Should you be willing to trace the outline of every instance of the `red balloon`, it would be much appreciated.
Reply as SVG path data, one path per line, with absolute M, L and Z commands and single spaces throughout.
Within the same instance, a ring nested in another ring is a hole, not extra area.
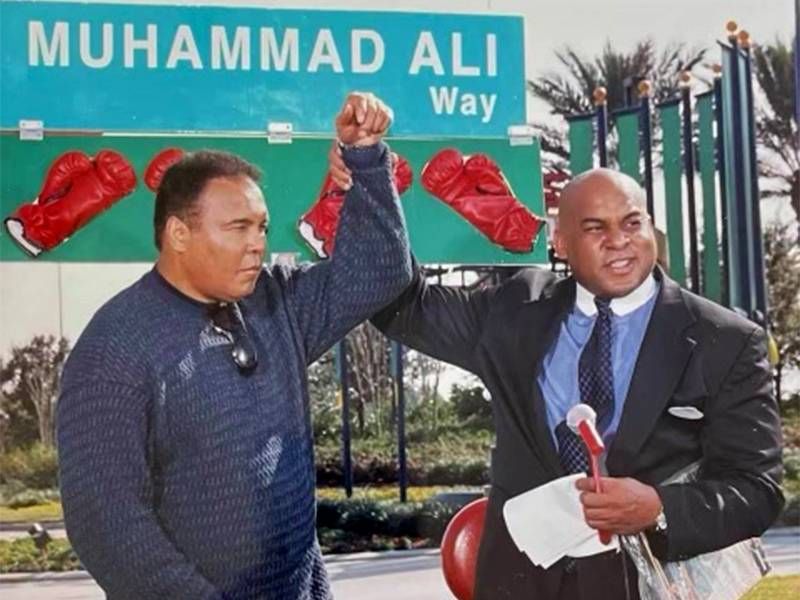
M 488 498 L 480 498 L 464 506 L 451 520 L 444 534 L 441 544 L 441 552 L 442 568 L 447 585 L 458 600 L 472 600 L 478 551 L 483 529 Z

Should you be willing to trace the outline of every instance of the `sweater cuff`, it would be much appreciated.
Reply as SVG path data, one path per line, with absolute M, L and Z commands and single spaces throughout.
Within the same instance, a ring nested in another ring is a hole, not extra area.
M 387 162 L 389 153 L 388 146 L 381 141 L 375 144 L 367 146 L 342 146 L 342 156 L 346 166 L 352 170 L 366 170 L 381 167 Z

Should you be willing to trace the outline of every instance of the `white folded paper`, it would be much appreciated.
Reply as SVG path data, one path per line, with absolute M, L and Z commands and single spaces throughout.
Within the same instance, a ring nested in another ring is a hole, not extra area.
M 600 542 L 597 531 L 589 527 L 585 521 L 575 482 L 586 475 L 574 474 L 550 482 L 508 500 L 503 507 L 503 515 L 510 534 L 517 547 L 535 564 L 544 568 L 549 568 L 564 556 L 581 557 L 597 554 L 618 548 L 617 536 L 612 536 L 611 544 L 605 545 Z

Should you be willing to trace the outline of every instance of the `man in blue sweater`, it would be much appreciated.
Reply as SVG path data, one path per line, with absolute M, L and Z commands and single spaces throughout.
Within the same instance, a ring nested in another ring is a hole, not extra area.
M 234 156 L 217 152 L 191 153 L 166 172 L 156 198 L 155 235 L 160 254 L 155 268 L 103 306 L 84 331 L 65 366 L 58 409 L 58 437 L 62 498 L 68 535 L 84 565 L 112 599 L 226 599 L 327 600 L 331 595 L 315 531 L 314 466 L 306 368 L 354 326 L 394 299 L 412 281 L 407 232 L 392 181 L 389 149 L 380 141 L 391 120 L 391 111 L 371 94 L 350 94 L 335 122 L 342 154 L 353 175 L 341 215 L 334 254 L 329 261 L 297 269 L 263 267 L 268 216 L 255 167 Z

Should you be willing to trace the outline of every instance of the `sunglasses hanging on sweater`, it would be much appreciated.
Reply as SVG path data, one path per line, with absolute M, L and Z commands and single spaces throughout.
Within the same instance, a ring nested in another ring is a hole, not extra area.
M 257 351 L 253 342 L 249 335 L 239 306 L 235 303 L 220 303 L 212 305 L 209 309 L 209 317 L 216 331 L 231 340 L 233 345 L 231 353 L 233 361 L 242 374 L 248 375 L 253 372 L 258 363 Z

